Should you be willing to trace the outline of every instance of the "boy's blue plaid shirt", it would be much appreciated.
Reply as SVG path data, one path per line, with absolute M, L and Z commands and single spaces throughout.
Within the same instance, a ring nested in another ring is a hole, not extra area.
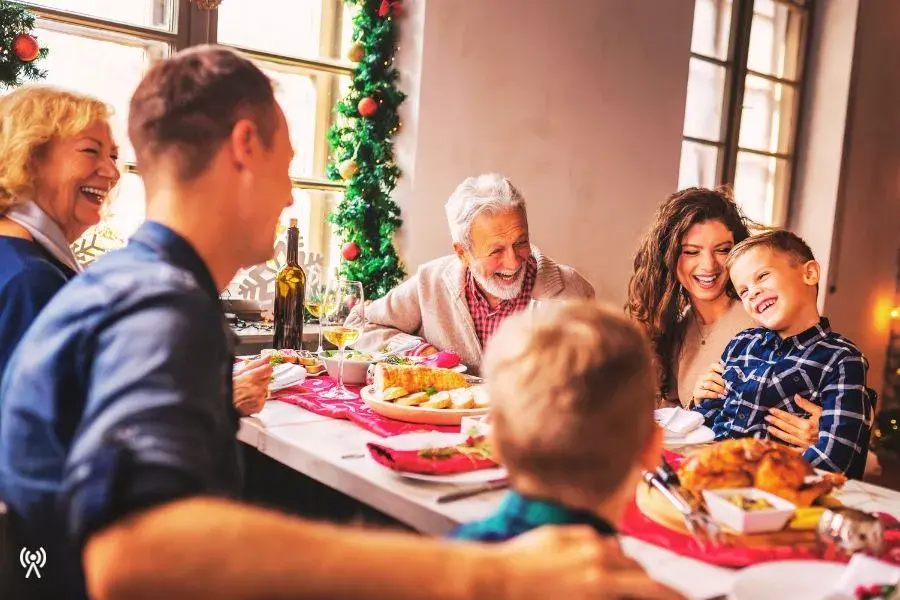
M 778 408 L 797 416 L 809 416 L 793 402 L 795 393 L 823 407 L 817 443 L 804 452 L 803 457 L 817 468 L 861 476 L 873 413 L 874 393 L 866 387 L 867 360 L 852 342 L 831 331 L 828 320 L 822 317 L 819 324 L 795 336 L 782 339 L 774 332 L 764 328 L 749 329 L 738 334 L 727 346 L 722 356 L 724 366 L 725 398 L 703 400 L 695 409 L 704 415 L 707 424 L 713 428 L 717 439 L 748 437 L 769 438 L 764 418 L 770 408 Z

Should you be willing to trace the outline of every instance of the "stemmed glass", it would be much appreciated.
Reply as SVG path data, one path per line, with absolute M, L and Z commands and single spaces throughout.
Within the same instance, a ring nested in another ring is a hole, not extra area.
M 322 342 L 322 331 L 323 327 L 322 320 L 322 306 L 327 287 L 324 270 L 317 266 L 313 266 L 308 270 L 307 277 L 307 281 L 304 304 L 308 312 L 319 320 L 319 325 L 318 346 L 316 351 L 316 355 L 320 356 L 324 353 Z
M 339 279 L 333 279 L 327 286 L 322 303 L 321 324 L 325 338 L 339 348 L 340 353 L 339 362 L 339 373 L 337 386 L 320 394 L 320 396 L 333 399 L 353 399 L 359 395 L 347 389 L 343 384 L 343 367 L 346 346 L 353 343 L 361 336 L 364 319 L 364 296 L 362 282 Z M 350 327 L 345 324 L 348 317 L 353 310 L 359 311 L 359 318 L 353 320 L 359 327 Z

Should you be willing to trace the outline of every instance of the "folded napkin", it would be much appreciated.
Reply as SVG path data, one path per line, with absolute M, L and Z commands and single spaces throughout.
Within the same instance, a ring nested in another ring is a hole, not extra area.
M 450 369 L 460 365 L 460 359 L 457 353 L 450 351 L 442 351 L 431 355 L 430 355 L 421 360 L 421 364 L 434 367 Z
M 687 434 L 703 425 L 704 419 L 702 415 L 694 411 L 690 411 L 675 407 L 669 407 L 656 410 L 654 415 L 656 423 L 665 429 L 665 433 L 666 437 L 683 437 Z
M 460 445 L 441 448 L 428 448 L 416 450 L 398 450 L 383 444 L 369 442 L 366 447 L 373 459 L 380 464 L 396 471 L 434 475 L 447 475 L 497 467 L 497 463 L 490 458 L 483 438 L 470 438 Z
M 897 597 L 897 589 L 885 596 L 875 594 L 873 587 L 883 588 L 900 585 L 900 568 L 885 562 L 863 554 L 855 554 L 851 558 L 847 567 L 837 582 L 836 588 L 828 598 L 834 600 L 848 598 L 854 599 L 858 598 L 863 590 L 870 591 L 869 597 L 879 597 L 892 598 Z

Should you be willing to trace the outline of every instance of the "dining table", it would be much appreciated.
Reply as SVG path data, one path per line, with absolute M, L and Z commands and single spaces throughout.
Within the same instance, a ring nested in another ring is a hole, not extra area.
M 401 476 L 376 463 L 367 453 L 367 443 L 385 439 L 348 420 L 331 418 L 279 400 L 269 400 L 261 412 L 241 420 L 237 436 L 240 441 L 291 470 L 316 481 L 386 515 L 421 534 L 432 536 L 444 536 L 460 524 L 484 518 L 496 511 L 504 495 L 502 490 L 490 491 L 448 502 L 437 502 L 440 497 L 469 488 L 471 484 L 464 485 L 421 481 Z M 624 552 L 643 565 L 651 577 L 677 590 L 687 597 L 700 600 L 725 597 L 731 589 L 740 570 L 711 564 L 685 556 L 632 537 L 619 536 Z M 851 479 L 834 495 L 846 506 L 872 512 L 887 513 L 900 520 L 900 492 Z

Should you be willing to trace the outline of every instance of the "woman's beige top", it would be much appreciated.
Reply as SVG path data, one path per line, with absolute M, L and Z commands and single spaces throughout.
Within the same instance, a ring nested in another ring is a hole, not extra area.
M 740 302 L 734 300 L 729 310 L 717 321 L 711 325 L 700 325 L 692 312 L 688 312 L 685 323 L 686 330 L 684 339 L 679 352 L 676 374 L 678 389 L 678 400 L 684 408 L 691 408 L 692 394 L 699 376 L 706 372 L 710 364 L 719 361 L 727 345 L 736 334 L 746 329 L 758 326 L 746 312 Z

